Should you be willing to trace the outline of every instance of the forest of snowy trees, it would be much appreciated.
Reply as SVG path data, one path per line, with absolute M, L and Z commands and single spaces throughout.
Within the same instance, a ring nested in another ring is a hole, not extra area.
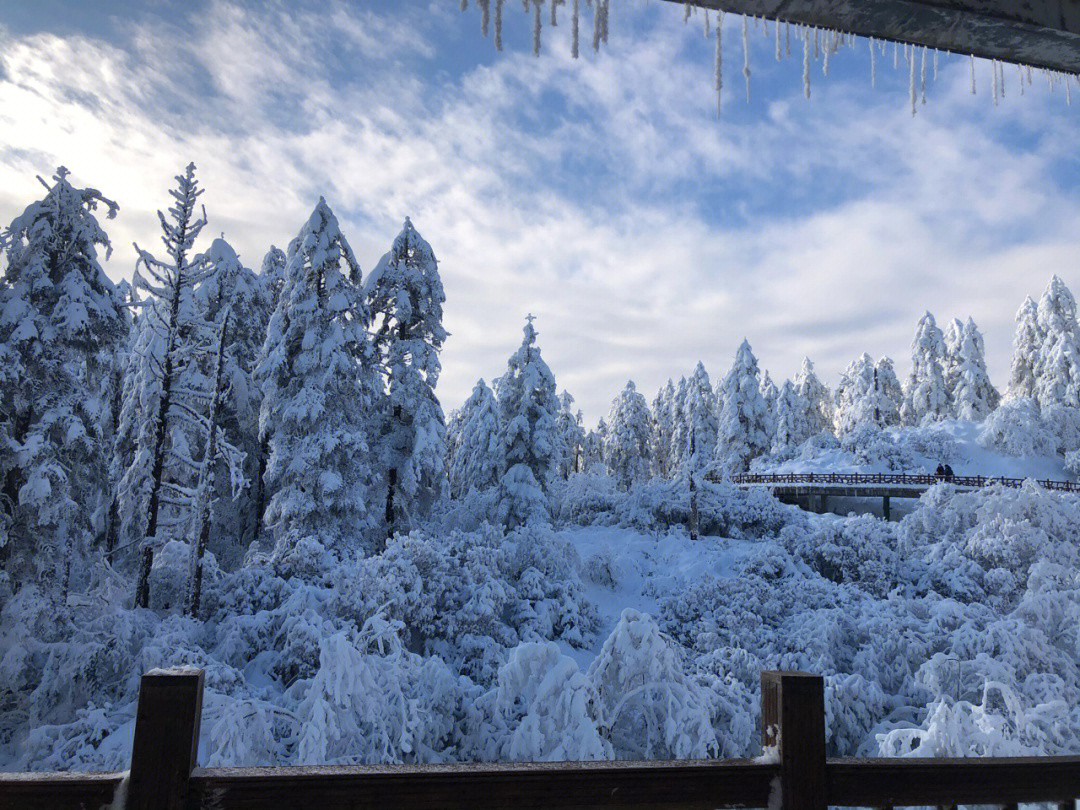
M 739 492 L 723 476 L 828 457 L 853 467 L 902 470 L 959 452 L 940 424 L 974 424 L 979 448 L 1002 458 L 1038 457 L 1080 474 L 1080 332 L 1074 297 L 1057 276 L 1017 313 L 1012 369 L 1003 397 L 988 377 L 982 335 L 972 319 L 939 325 L 928 311 L 915 326 L 910 372 L 901 384 L 892 358 L 857 357 L 830 391 L 807 358 L 793 378 L 774 383 L 744 339 L 715 387 L 703 363 L 647 400 L 630 380 L 592 430 L 544 361 L 533 316 L 493 386 L 480 379 L 464 404 L 446 415 L 437 395 L 445 297 L 434 250 L 409 219 L 371 271 L 364 273 L 330 206 L 321 198 L 285 250 L 271 247 L 255 273 L 225 240 L 201 237 L 208 220 L 193 164 L 179 175 L 159 216 L 161 248 L 138 245 L 132 282 L 112 283 L 98 261 L 113 250 L 104 226 L 118 206 L 97 190 L 77 188 L 63 167 L 0 236 L 6 266 L 0 289 L 0 725 L 1 761 L 20 768 L 113 766 L 127 761 L 119 730 L 129 724 L 139 671 L 177 662 L 208 668 L 208 761 L 217 763 L 715 756 L 744 754 L 753 747 L 756 672 L 764 666 L 798 666 L 828 674 L 831 744 L 836 752 L 938 750 L 946 730 L 967 729 L 971 751 L 1058 752 L 1080 737 L 1077 671 L 1080 583 L 1075 549 L 1057 543 L 1080 520 L 1080 503 L 1033 487 L 954 496 L 945 484 L 933 489 L 903 523 L 803 515 L 759 492 Z M 659 615 L 627 608 L 609 628 L 586 593 L 644 583 L 652 566 L 606 547 L 584 557 L 567 534 L 587 526 L 618 527 L 681 548 L 695 484 L 694 518 L 709 542 L 685 553 L 706 559 L 725 543 L 744 557 L 737 576 L 643 586 Z M 983 664 L 963 689 L 966 703 L 942 703 L 940 684 L 948 655 Z M 857 651 L 874 621 L 910 628 L 930 614 L 935 624 Z M 980 693 L 991 680 L 1013 703 L 1004 708 Z M 822 640 L 812 612 L 836 622 L 834 638 Z M 566 652 L 590 649 L 597 655 L 585 672 Z M 1013 725 L 979 738 L 994 711 Z M 1031 649 L 1005 648 L 1021 624 Z M 996 652 L 971 638 L 991 628 Z

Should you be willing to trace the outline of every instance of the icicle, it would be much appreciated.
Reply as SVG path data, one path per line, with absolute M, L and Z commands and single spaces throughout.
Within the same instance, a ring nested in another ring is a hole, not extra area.
M 690 2 L 686 2 L 684 6 L 684 24 L 688 22 L 690 18 L 693 6 Z
M 976 82 L 975 59 L 974 55 L 970 55 L 970 60 L 971 84 L 971 94 L 976 95 Z
M 996 60 L 991 61 L 992 73 L 992 84 L 993 102 L 994 106 L 998 106 L 998 98 L 999 88 L 998 83 L 997 64 Z
M 807 27 L 804 31 L 803 51 L 804 49 L 803 60 L 803 77 L 804 93 L 806 98 L 810 98 L 810 60 L 811 36 L 810 31 Z
M 572 0 L 571 37 L 571 54 L 573 59 L 579 58 L 579 0 Z
M 926 103 L 926 84 L 927 62 L 927 48 L 924 46 L 922 50 L 921 67 L 921 77 L 920 86 L 921 102 L 924 106 Z
M 871 63 L 871 82 L 872 88 L 876 88 L 876 61 L 874 45 L 874 41 L 872 38 L 869 42 L 870 57 Z
M 466 12 L 468 5 L 468 0 L 461 0 L 460 6 L 459 10 L 462 12 Z
M 602 32 L 601 39 L 604 45 L 608 44 L 610 0 L 602 0 L 603 5 L 602 28 Z
M 938 60 L 939 52 L 936 48 L 933 55 L 933 80 L 936 84 L 938 73 Z
M 1025 94 L 1024 81 L 1023 67 L 1017 64 L 1018 78 L 1018 83 L 1020 90 L 1021 97 Z
M 481 12 L 481 30 L 483 37 L 487 37 L 489 33 L 490 7 L 490 0 L 476 0 Z
M 790 58 L 791 56 L 790 23 L 785 20 L 785 47 L 786 57 Z
M 750 74 L 751 76 L 749 57 L 748 34 L 748 29 L 747 18 L 743 15 L 742 30 L 742 40 L 744 56 L 743 74 L 745 78 L 746 88 L 747 103 L 750 104 Z
M 598 52 L 601 39 L 603 6 L 603 0 L 594 0 L 593 31 L 592 43 L 594 52 Z
M 715 51 L 714 82 L 716 94 L 717 110 L 717 118 L 719 119 L 721 112 L 722 68 L 722 24 L 724 11 L 718 11 L 715 29 Z
M 827 46 L 824 51 L 823 66 L 823 75 L 828 77 L 828 71 L 830 58 L 831 48 Z
M 780 21 L 777 19 L 775 26 L 775 58 L 778 63 L 781 59 L 782 54 L 781 49 L 780 26 Z
M 552 27 L 557 27 L 557 16 L 556 12 L 557 6 L 561 4 L 565 0 L 550 0 L 550 18 L 549 22 Z
M 1067 79 L 1063 81 L 1065 92 L 1066 102 L 1067 106 L 1071 106 L 1071 96 L 1070 85 Z
M 814 60 L 816 61 L 820 56 L 820 31 L 818 28 L 814 28 Z
M 898 57 L 899 49 L 898 44 L 894 42 L 893 57 L 893 68 L 895 71 L 898 67 Z
M 502 7 L 505 0 L 495 0 L 494 40 L 495 46 L 497 51 L 502 51 Z
M 540 53 L 541 27 L 541 6 L 542 0 L 532 0 L 533 12 L 532 41 L 533 51 L 533 55 L 538 57 Z M 554 8 L 554 0 L 552 2 Z
M 710 35 L 710 27 L 709 12 L 707 8 L 704 13 L 704 35 L 707 39 Z
M 916 115 L 917 104 L 916 83 L 916 76 L 915 59 L 909 59 L 910 70 L 909 71 L 910 76 L 909 81 L 909 89 L 911 109 L 911 113 L 913 117 Z

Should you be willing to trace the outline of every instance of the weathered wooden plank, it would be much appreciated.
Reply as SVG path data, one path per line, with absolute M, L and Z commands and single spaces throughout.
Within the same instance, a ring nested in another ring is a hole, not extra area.
M 199 733 L 204 675 L 202 670 L 157 670 L 142 676 L 138 702 L 126 810 L 186 810 L 189 777 L 195 764 Z
M 475 810 L 586 810 L 590 808 L 632 808 L 636 810 L 709 810 L 720 807 L 767 807 L 771 780 L 778 774 L 778 766 L 745 760 L 665 762 L 590 762 L 314 767 L 195 769 L 190 784 L 192 806 L 231 810 L 254 810 L 269 807 L 303 807 L 324 810 L 422 810 L 447 810 L 465 807 Z
M 823 678 L 818 675 L 802 672 L 776 671 L 761 671 L 761 723 L 763 745 L 778 745 L 781 776 L 781 807 L 785 810 L 826 810 L 828 803 L 826 772 Z
M 730 12 L 827 28 L 879 39 L 921 45 L 937 49 L 1080 74 L 1080 4 L 1073 0 L 691 0 L 695 5 Z
M 123 777 L 121 773 L 66 772 L 62 773 L 0 773 L 0 810 L 93 810 L 110 804 Z
M 826 766 L 830 805 L 840 806 L 994 804 L 1025 802 L 1059 802 L 1080 796 L 1080 756 L 1055 757 L 983 758 L 963 758 L 829 759 Z

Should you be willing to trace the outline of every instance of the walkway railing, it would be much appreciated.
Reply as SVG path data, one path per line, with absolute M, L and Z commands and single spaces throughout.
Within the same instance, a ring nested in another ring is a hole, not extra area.
M 762 735 L 768 754 L 758 759 L 661 762 L 588 762 L 232 768 L 196 768 L 203 684 L 202 671 L 170 670 L 143 675 L 137 711 L 130 774 L 125 783 L 121 773 L 0 773 L 0 808 L 60 810 L 111 806 L 128 810 L 254 810 L 258 808 L 298 808 L 384 810 L 706 810 L 722 807 L 778 807 L 784 810 L 826 810 L 827 806 L 891 807 L 909 805 L 997 804 L 1011 809 L 1021 802 L 1055 802 L 1060 810 L 1073 810 L 1080 793 L 1080 756 L 949 759 L 872 759 L 826 758 L 822 677 L 799 672 L 762 672 Z
M 887 485 L 927 488 L 938 483 L 947 482 L 960 487 L 979 488 L 996 485 L 1018 488 L 1028 479 L 1020 478 L 973 476 L 939 476 L 930 474 L 850 473 L 807 473 L 736 474 L 730 477 L 731 482 L 739 486 L 758 485 L 864 486 Z M 1036 479 L 1036 483 L 1044 489 L 1063 492 L 1080 492 L 1080 483 L 1076 482 Z

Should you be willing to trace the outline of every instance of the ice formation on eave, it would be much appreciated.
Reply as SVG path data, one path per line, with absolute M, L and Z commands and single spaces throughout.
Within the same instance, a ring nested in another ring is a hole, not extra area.
M 768 36 L 770 21 L 773 27 L 776 58 L 791 57 L 791 35 L 803 43 L 802 77 L 804 94 L 809 99 L 811 92 L 811 63 L 821 60 L 823 75 L 828 76 L 830 58 L 843 47 L 854 48 L 859 37 L 846 32 L 779 20 L 771 21 L 763 18 L 742 16 L 743 69 L 748 104 L 750 100 L 750 82 L 751 72 L 747 30 L 751 22 Z M 608 42 L 610 0 L 548 0 L 551 27 L 557 26 L 557 8 L 569 4 L 571 15 L 571 56 L 579 58 L 581 7 L 583 3 L 592 9 L 592 44 L 594 52 Z M 912 115 L 916 115 L 919 104 L 926 104 L 926 93 L 928 57 L 932 51 L 932 82 L 937 79 L 938 50 L 905 42 L 902 46 L 904 64 L 909 74 L 909 99 Z M 723 11 L 700 8 L 691 1 L 684 4 L 683 22 L 687 22 L 700 11 L 703 15 L 704 37 L 715 36 L 714 87 L 717 96 L 717 113 L 719 117 L 722 85 L 722 39 Z M 1071 82 L 1080 83 L 1080 75 L 1017 64 L 1016 83 L 1022 96 L 1025 86 L 1033 84 L 1033 72 L 1037 71 L 1046 79 L 1051 90 L 1061 86 L 1064 90 L 1066 104 L 1071 104 Z M 495 5 L 494 22 L 494 42 L 497 50 L 502 50 L 502 6 L 506 0 L 474 0 L 480 12 L 482 36 L 488 37 L 492 1 Z M 523 10 L 532 14 L 532 51 L 539 56 L 542 36 L 541 10 L 545 0 L 522 0 Z M 996 107 L 1005 94 L 1005 64 L 999 60 L 989 60 L 991 69 L 991 97 Z M 871 86 L 876 86 L 877 54 L 887 54 L 887 41 L 869 38 Z M 893 68 L 898 69 L 902 44 L 893 42 Z M 976 94 L 976 66 L 971 56 L 971 89 Z M 460 9 L 466 12 L 469 0 L 460 0 Z M 781 26 L 785 45 L 781 49 Z

